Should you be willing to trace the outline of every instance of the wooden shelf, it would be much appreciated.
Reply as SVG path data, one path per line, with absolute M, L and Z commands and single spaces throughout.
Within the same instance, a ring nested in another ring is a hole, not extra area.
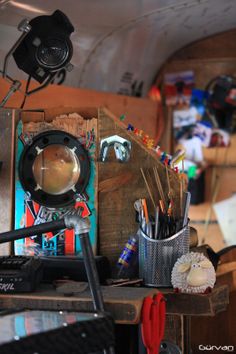
M 37 292 L 25 294 L 0 294 L 0 307 L 6 309 L 27 309 L 58 310 L 89 311 L 93 310 L 91 295 L 89 289 L 75 296 L 65 296 L 60 294 L 55 291 L 52 286 L 46 285 L 41 287 Z M 175 294 L 172 289 L 161 289 L 167 301 L 167 314 L 185 315 L 194 316 L 213 316 L 219 312 L 225 310 L 229 301 L 228 298 L 228 286 L 223 285 L 214 288 L 210 294 Z M 111 314 L 116 323 L 131 324 L 136 324 L 140 322 L 140 315 L 144 297 L 151 296 L 159 291 L 158 289 L 152 288 L 118 287 L 110 287 L 106 286 L 102 288 L 105 305 L 105 310 Z

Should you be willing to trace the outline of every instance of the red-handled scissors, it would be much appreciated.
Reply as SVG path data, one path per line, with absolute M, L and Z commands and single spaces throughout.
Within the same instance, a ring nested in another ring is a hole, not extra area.
M 159 352 L 160 344 L 164 336 L 165 324 L 166 307 L 165 300 L 162 294 L 158 293 L 152 297 L 145 297 L 142 308 L 142 322 L 141 324 L 142 338 L 148 354 L 158 354 Z

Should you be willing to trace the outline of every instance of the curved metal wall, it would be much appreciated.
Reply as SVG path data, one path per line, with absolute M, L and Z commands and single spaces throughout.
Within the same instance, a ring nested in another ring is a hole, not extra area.
M 50 14 L 57 8 L 66 13 L 77 30 L 72 37 L 74 48 L 73 63 L 75 67 L 73 71 L 67 74 L 65 85 L 100 90 L 130 95 L 145 96 L 161 65 L 178 49 L 198 39 L 236 27 L 236 0 L 130 0 L 126 1 L 108 0 L 83 0 L 79 1 L 69 0 L 57 0 L 47 1 L 40 0 L 14 1 L 2 0 L 0 4 L 0 60 L 14 42 L 18 35 L 15 29 L 22 18 L 27 17 L 32 18 L 42 14 Z M 21 79 L 24 75 L 18 71 L 12 61 L 10 68 L 11 73 Z M 5 31 L 4 38 L 1 34 Z

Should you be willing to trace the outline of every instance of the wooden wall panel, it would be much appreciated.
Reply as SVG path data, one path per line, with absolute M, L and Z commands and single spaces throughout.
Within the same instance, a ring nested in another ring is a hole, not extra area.
M 0 160 L 2 164 L 0 172 L 0 232 L 8 231 L 13 228 L 13 206 L 14 201 L 13 197 L 14 193 L 14 172 L 15 168 L 14 164 L 15 162 L 14 158 L 15 136 L 15 122 L 18 115 L 17 111 L 9 109 L 5 110 L 1 109 L 0 112 L 0 131 L 1 141 L 0 156 Z M 6 255 L 10 254 L 10 243 L 5 243 L 0 245 L 0 255 Z
M 120 163 L 111 155 L 107 162 L 98 162 L 99 206 L 99 225 L 100 253 L 108 257 L 114 265 L 125 244 L 130 236 L 137 232 L 138 226 L 135 220 L 135 211 L 133 205 L 136 199 L 143 198 L 147 198 L 149 210 L 153 216 L 154 211 L 140 171 L 141 166 L 146 173 L 146 169 L 150 169 L 150 173 L 152 167 L 157 166 L 164 190 L 167 195 L 168 188 L 166 178 L 165 166 L 159 160 L 156 154 L 145 146 L 140 139 L 132 132 L 127 131 L 125 126 L 110 113 L 106 110 L 101 110 L 99 114 L 98 130 L 99 134 L 99 139 L 113 135 L 119 135 L 131 141 L 132 147 L 130 160 L 126 163 Z M 174 214 L 179 217 L 180 210 L 179 205 L 179 176 L 171 169 L 169 173 L 171 188 L 173 189 L 174 205 Z
M 142 129 L 153 138 L 157 136 L 159 111 L 157 103 L 147 98 L 138 98 L 108 93 L 85 89 L 74 88 L 55 85 L 50 85 L 50 86 L 27 98 L 24 109 L 40 109 L 66 106 L 73 107 L 104 107 L 108 109 L 118 117 L 125 113 L 125 122 L 135 125 L 137 128 Z M 23 95 L 17 91 L 10 99 L 5 106 L 19 108 L 23 99 Z M 2 100 L 9 88 L 9 84 L 0 78 L 0 97 Z M 24 88 L 25 82 L 24 81 L 23 86 Z M 34 83 L 32 87 L 36 86 Z
M 226 311 L 218 314 L 214 317 L 193 317 L 191 322 L 192 326 L 191 329 L 192 335 L 191 339 L 192 345 L 192 349 L 193 353 L 199 353 L 203 352 L 199 350 L 199 344 L 205 345 L 228 346 L 234 346 L 234 351 L 235 353 L 236 341 L 236 319 L 235 315 L 236 309 L 236 292 L 230 293 L 229 304 Z M 216 351 L 213 352 L 216 353 Z
M 236 43 L 235 39 L 236 35 L 236 29 L 228 31 L 203 39 L 204 40 L 199 40 L 187 46 L 180 50 L 173 56 L 174 60 L 199 59 L 214 58 L 219 59 L 219 57 L 224 58 L 236 58 Z

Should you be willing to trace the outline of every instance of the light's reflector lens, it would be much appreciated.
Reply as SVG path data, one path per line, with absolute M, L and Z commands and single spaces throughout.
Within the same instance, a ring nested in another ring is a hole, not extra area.
M 79 178 L 80 174 L 80 165 L 79 161 L 77 157 L 72 150 L 65 146 L 57 144 L 53 144 L 48 146 L 41 151 L 36 158 L 33 165 L 33 171 L 34 177 L 38 186 L 45 192 L 50 194 L 55 195 L 61 194 L 69 191 L 77 182 Z

